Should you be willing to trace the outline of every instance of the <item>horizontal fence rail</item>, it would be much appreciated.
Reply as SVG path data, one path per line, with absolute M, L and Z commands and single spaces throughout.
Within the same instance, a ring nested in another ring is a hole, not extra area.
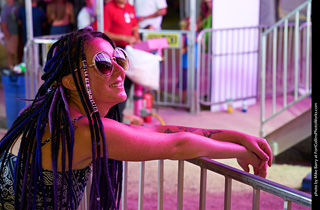
M 206 170 L 208 170 L 222 175 L 226 177 L 225 186 L 225 209 L 230 209 L 231 203 L 231 180 L 235 180 L 245 184 L 253 187 L 253 209 L 259 209 L 260 190 L 267 192 L 282 198 L 284 201 L 284 208 L 288 203 L 290 207 L 292 202 L 304 206 L 311 208 L 311 195 L 268 180 L 234 168 L 207 158 L 196 158 L 198 159 L 186 160 L 191 163 L 192 163 L 201 167 L 201 177 L 206 177 L 203 173 L 207 173 Z M 205 192 L 200 192 L 200 201 L 205 201 L 205 199 L 201 196 L 205 196 Z M 205 186 L 205 178 L 201 178 L 200 186 Z M 200 208 L 198 209 L 203 209 L 204 204 L 200 202 Z

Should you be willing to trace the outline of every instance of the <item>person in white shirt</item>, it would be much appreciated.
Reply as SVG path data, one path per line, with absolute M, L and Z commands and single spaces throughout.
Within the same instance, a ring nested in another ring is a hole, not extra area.
M 139 28 L 150 28 L 150 27 L 156 30 L 161 30 L 161 25 L 163 16 L 167 14 L 167 4 L 166 0 L 134 0 L 134 4 L 139 25 Z
M 96 17 L 94 10 L 93 0 L 85 0 L 85 6 L 83 6 L 78 14 L 77 19 L 77 28 L 79 29 L 84 28 L 88 26 L 92 26 L 90 25 L 95 21 Z

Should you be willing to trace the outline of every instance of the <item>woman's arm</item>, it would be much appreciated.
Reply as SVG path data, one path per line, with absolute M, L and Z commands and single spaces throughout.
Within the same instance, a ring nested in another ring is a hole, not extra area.
M 107 150 L 108 158 L 127 161 L 143 161 L 161 159 L 181 160 L 186 159 L 190 159 L 200 157 L 205 157 L 213 159 L 218 159 L 237 158 L 239 164 L 245 171 L 249 172 L 248 165 L 252 165 L 255 174 L 264 177 L 266 176 L 267 164 L 267 160 L 261 158 L 249 149 L 242 145 L 231 141 L 226 141 L 209 138 L 201 133 L 197 133 L 198 129 L 189 128 L 174 126 L 146 127 L 129 125 L 123 124 L 107 118 L 102 119 L 104 127 L 107 144 Z M 74 155 L 78 154 L 79 158 L 78 162 L 88 161 L 92 158 L 90 130 L 88 125 L 87 118 L 83 118 L 75 123 L 76 129 L 75 139 L 82 139 L 81 144 L 77 144 Z
M 170 159 L 175 160 L 190 159 L 200 157 L 207 157 L 213 159 L 237 158 L 239 164 L 245 171 L 249 171 L 248 165 L 252 165 L 254 169 L 254 174 L 264 177 L 266 176 L 266 172 L 268 157 L 262 159 L 249 149 L 242 145 L 231 141 L 226 141 L 214 139 L 196 132 L 199 129 L 195 129 L 173 126 L 161 126 L 157 128 L 152 128 L 137 126 L 128 126 L 108 119 L 104 119 L 105 130 L 107 141 L 107 146 L 108 156 L 113 159 L 133 161 L 139 161 L 159 159 Z M 226 135 L 233 136 L 227 130 Z M 218 133 L 222 133 L 226 131 L 217 132 Z
M 164 126 L 146 127 L 136 126 L 135 125 L 136 129 L 142 129 L 149 130 L 162 133 L 168 133 L 187 132 L 195 134 L 206 137 L 211 139 L 239 144 L 245 147 L 252 152 L 257 155 L 260 159 L 268 161 L 268 165 L 271 166 L 272 162 L 272 152 L 268 144 L 265 139 L 264 139 L 240 132 L 231 130 L 215 129 L 205 129 L 188 127 L 178 126 L 166 125 Z

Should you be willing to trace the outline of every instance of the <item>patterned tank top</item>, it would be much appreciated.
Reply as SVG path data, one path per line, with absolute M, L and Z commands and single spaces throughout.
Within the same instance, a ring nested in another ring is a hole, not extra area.
M 10 210 L 14 210 L 14 199 L 15 199 L 13 183 L 14 181 L 14 169 L 17 158 L 17 156 L 9 153 L 8 157 L 4 160 L 3 155 L 0 158 L 0 166 L 3 161 L 7 164 L 3 174 L 1 174 L 2 180 L 0 184 L 0 209 Z M 86 185 L 87 181 L 90 176 L 91 172 L 91 164 L 86 167 L 87 168 L 76 170 L 72 170 L 72 183 L 73 201 L 72 201 L 74 209 L 77 209 L 80 204 Z M 42 169 L 42 173 L 44 182 L 44 188 L 47 206 L 47 210 L 51 210 L 54 208 L 53 191 L 53 172 L 49 170 Z M 59 203 L 61 194 L 63 196 L 62 203 L 62 210 L 71 209 L 67 206 L 67 193 L 69 176 L 66 172 L 63 178 L 62 172 L 58 172 L 57 176 L 58 198 Z M 44 205 L 42 191 L 40 188 L 41 184 L 38 184 L 39 188 L 37 191 L 36 200 L 36 205 L 35 209 L 40 210 L 44 209 Z M 47 139 L 44 144 L 50 141 L 50 139 Z M 82 118 L 76 118 L 73 122 L 77 120 Z M 63 180 L 64 178 L 64 185 L 62 186 Z M 36 180 L 39 182 L 41 180 Z M 57 204 L 60 206 L 60 203 Z

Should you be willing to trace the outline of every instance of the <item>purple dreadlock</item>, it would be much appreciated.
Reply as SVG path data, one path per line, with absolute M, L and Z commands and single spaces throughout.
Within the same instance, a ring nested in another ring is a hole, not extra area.
M 92 149 L 92 182 L 90 194 L 90 209 L 118 209 L 120 203 L 122 175 L 122 162 L 110 159 L 108 159 L 105 133 L 101 118 L 89 93 L 90 84 L 83 84 L 81 78 L 79 58 L 81 58 L 84 70 L 86 67 L 86 57 L 84 51 L 84 43 L 97 37 L 101 37 L 107 41 L 115 48 L 115 44 L 105 34 L 98 32 L 93 32 L 91 28 L 86 28 L 78 31 L 65 35 L 52 45 L 47 56 L 47 62 L 44 68 L 44 73 L 42 77 L 44 83 L 39 89 L 32 104 L 24 109 L 0 142 L 0 159 L 6 160 L 9 155 L 9 151 L 17 138 L 21 137 L 21 143 L 15 166 L 14 173 L 15 209 L 38 209 L 34 194 L 42 194 L 43 209 L 48 209 L 48 202 L 44 188 L 44 179 L 41 166 L 41 148 L 45 127 L 50 126 L 51 136 L 50 140 L 51 145 L 53 184 L 53 205 L 54 209 L 77 209 L 79 203 L 75 203 L 74 194 L 72 190 L 72 162 L 74 139 L 74 130 L 68 107 L 68 90 L 62 86 L 61 79 L 71 73 L 88 120 L 91 133 Z M 62 161 L 62 176 L 67 175 L 67 180 L 62 179 L 62 186 L 67 185 L 67 202 L 65 206 L 62 206 L 62 201 L 65 196 L 60 193 L 58 188 L 57 169 L 58 161 Z M 119 112 L 117 104 L 109 112 L 106 117 L 119 121 Z M 4 160 L 0 166 L 0 181 L 2 181 L 2 175 L 8 163 Z M 61 149 L 61 160 L 58 159 L 58 153 L 60 147 Z M 68 158 L 68 166 L 67 168 L 64 161 Z M 101 149 L 103 152 L 103 157 L 101 157 Z M 73 71 L 76 67 L 77 71 Z M 2 197 L 0 194 L 0 202 Z

